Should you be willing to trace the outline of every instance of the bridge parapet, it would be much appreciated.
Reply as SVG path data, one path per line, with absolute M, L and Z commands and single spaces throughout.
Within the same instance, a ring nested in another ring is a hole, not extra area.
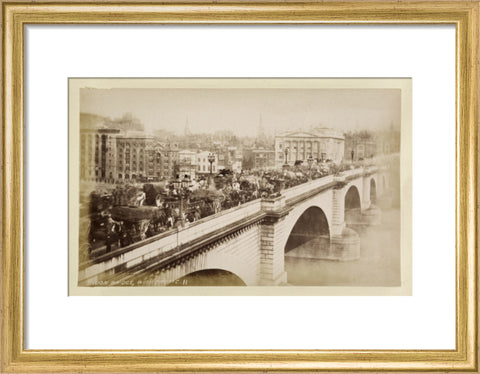
M 315 205 L 324 210 L 329 227 L 331 242 L 330 259 L 345 260 L 359 258 L 359 237 L 354 231 L 346 227 L 345 218 L 345 195 L 349 187 L 356 186 L 362 201 L 362 208 L 370 208 L 370 183 L 373 178 L 379 190 L 381 185 L 375 174 L 381 169 L 374 166 L 348 170 L 336 175 L 330 175 L 283 190 L 280 195 L 275 197 L 258 199 L 218 213 L 183 227 L 166 232 L 112 252 L 80 266 L 79 279 L 81 284 L 92 285 L 99 281 L 129 274 L 133 277 L 145 269 L 181 269 L 186 260 L 196 269 L 202 266 L 216 266 L 220 260 L 213 261 L 213 255 L 220 259 L 243 258 L 252 271 L 248 272 L 250 281 L 264 285 L 281 284 L 286 282 L 284 263 L 285 244 L 296 219 L 307 207 Z M 373 222 L 377 217 L 376 212 L 369 210 L 367 219 Z M 214 253 L 209 257 L 208 253 Z
M 262 198 L 261 201 L 261 210 L 267 213 L 276 212 L 283 209 L 285 207 L 286 203 L 286 199 L 284 195 L 280 195 L 280 196 L 273 198 Z
M 341 172 L 339 176 L 344 177 L 347 179 L 360 176 L 364 174 L 365 170 L 365 168 L 363 167 L 358 168 L 349 170 L 348 170 Z
M 372 175 L 373 174 L 377 172 L 378 172 L 379 168 L 380 167 L 374 166 L 364 167 L 364 176 Z
M 100 274 L 114 274 L 120 269 L 125 269 L 130 268 L 148 259 L 161 255 L 206 236 L 226 230 L 227 227 L 236 225 L 242 221 L 257 216 L 261 211 L 261 198 L 236 207 L 226 210 L 201 220 L 188 226 L 157 235 L 142 241 L 109 253 L 95 260 L 95 263 L 85 263 L 80 265 L 79 278 L 80 283 L 91 283 L 99 280 Z
M 340 174 L 335 176 L 334 175 L 333 181 L 336 183 L 346 183 L 347 177 L 344 175 Z
M 191 241 L 203 235 L 211 233 L 237 222 L 243 219 L 248 218 L 260 212 L 262 208 L 262 202 L 260 198 L 255 200 L 227 210 L 223 211 L 211 216 L 205 218 L 200 221 L 178 231 L 178 244 L 180 245 Z
M 318 179 L 312 180 L 302 184 L 286 189 L 282 191 L 282 195 L 288 200 L 318 188 L 331 184 L 334 180 L 334 175 L 329 175 Z

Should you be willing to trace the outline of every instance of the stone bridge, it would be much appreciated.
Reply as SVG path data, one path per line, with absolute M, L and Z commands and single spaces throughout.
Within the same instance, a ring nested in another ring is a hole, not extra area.
M 129 285 L 160 286 L 180 284 L 186 276 L 214 269 L 232 275 L 241 283 L 249 286 L 276 285 L 286 284 L 287 280 L 285 269 L 285 253 L 314 239 L 322 243 L 314 253 L 315 258 L 335 260 L 354 260 L 360 257 L 360 238 L 354 230 L 347 226 L 351 214 L 366 224 L 378 224 L 380 219 L 380 211 L 375 204 L 376 200 L 388 187 L 389 180 L 387 171 L 376 168 L 360 168 L 314 180 L 282 191 L 280 197 L 258 199 L 200 220 L 185 227 L 169 231 L 106 254 L 80 265 L 79 286 L 108 285 Z

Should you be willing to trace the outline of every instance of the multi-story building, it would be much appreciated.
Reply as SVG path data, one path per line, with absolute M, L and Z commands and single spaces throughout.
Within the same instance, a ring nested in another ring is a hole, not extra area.
M 150 149 L 153 144 L 153 138 L 142 134 L 136 134 L 130 133 L 123 137 L 117 137 L 117 173 L 116 177 L 121 180 L 133 180 L 147 178 L 148 165 L 149 157 L 152 155 L 147 155 L 147 149 Z
M 288 132 L 275 137 L 275 166 L 279 167 L 286 164 L 293 165 L 298 161 L 306 161 L 310 156 L 318 161 L 331 160 L 336 163 L 340 163 L 344 156 L 345 139 L 343 133 L 334 129 L 322 128 L 316 128 L 308 132 L 299 131 L 295 132 Z
M 117 179 L 122 180 L 155 180 L 168 178 L 172 178 L 175 173 L 175 166 L 178 160 L 178 148 L 177 144 L 167 144 L 156 141 L 153 137 L 142 134 L 129 134 L 128 137 L 117 137 Z
M 218 171 L 224 169 L 228 169 L 228 159 L 223 149 L 216 149 L 214 153 L 216 158 L 216 162 L 217 168 Z
M 174 142 L 175 143 L 157 143 L 157 150 L 161 153 L 163 162 L 162 167 L 163 173 L 162 178 L 171 178 L 176 176 L 175 173 L 176 166 L 178 163 L 179 158 L 179 154 L 178 143 Z
M 350 161 L 355 161 L 373 157 L 377 152 L 377 144 L 373 135 L 369 133 L 362 132 L 360 133 L 347 133 L 345 136 L 345 152 L 344 159 Z
M 174 144 L 167 144 L 158 142 L 152 137 L 140 132 L 125 132 L 118 129 L 105 128 L 95 129 L 81 129 L 80 144 L 80 180 L 113 182 L 117 180 L 154 180 L 174 177 L 174 171 L 178 158 L 178 146 Z
M 353 132 L 345 134 L 345 160 L 351 160 L 355 161 L 373 157 L 378 155 L 396 153 L 400 152 L 400 131 L 390 130 L 375 132 L 362 131 L 358 132 Z
M 197 152 L 189 150 L 182 150 L 178 152 L 178 161 L 176 174 L 181 178 L 195 179 L 196 175 L 197 167 Z
M 210 174 L 210 170 L 213 174 L 216 174 L 219 170 L 219 166 L 218 155 L 212 152 L 206 151 L 200 151 L 196 153 L 197 161 L 197 174 Z M 210 169 L 210 163 L 208 159 L 208 157 L 211 153 L 215 156 L 214 160 L 211 165 L 211 170 Z
M 236 171 L 239 167 L 241 170 L 241 162 L 242 158 L 241 154 L 235 146 L 227 146 L 216 141 L 213 145 L 214 149 L 213 153 L 216 155 L 217 161 L 218 170 L 227 169 Z
M 247 170 L 256 169 L 266 169 L 275 167 L 275 150 L 269 150 L 260 148 L 258 149 L 248 149 L 244 150 L 242 164 L 242 168 Z
M 80 179 L 88 181 L 111 180 L 115 179 L 116 157 L 116 140 L 121 130 L 104 128 L 105 129 L 82 129 L 80 133 Z
M 98 151 L 98 141 L 96 141 L 98 134 L 97 130 L 88 129 L 84 130 L 82 128 L 80 136 L 80 179 L 86 181 L 91 180 L 95 180 L 96 162 L 98 160 L 95 156 Z
M 230 146 L 226 148 L 227 168 L 233 171 L 237 172 L 241 171 L 242 165 L 242 158 L 243 160 L 242 154 L 238 149 L 238 148 L 234 146 Z
M 162 178 L 164 174 L 163 169 L 163 156 L 158 147 L 156 147 L 154 142 L 147 142 L 144 152 L 145 174 L 146 179 L 150 181 L 150 180 L 154 181 Z
M 139 178 L 154 181 L 164 179 L 169 179 L 175 176 L 175 167 L 178 161 L 178 151 L 175 144 L 166 144 L 153 140 L 152 142 L 148 142 L 145 149 L 146 162 L 145 167 L 145 175 L 138 176 Z

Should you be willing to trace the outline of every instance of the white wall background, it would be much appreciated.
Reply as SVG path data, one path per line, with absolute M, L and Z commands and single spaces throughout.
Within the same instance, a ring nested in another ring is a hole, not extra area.
M 189 349 L 243 349 L 453 349 L 455 342 L 455 219 L 454 213 L 455 192 L 455 30 L 453 26 L 132 26 L 29 26 L 26 30 L 26 132 L 27 144 L 26 165 L 27 201 L 26 228 L 26 306 L 27 348 L 34 349 Z M 67 77 L 411 77 L 413 81 L 413 296 L 405 297 L 68 297 L 67 218 L 68 187 L 67 162 L 68 118 Z

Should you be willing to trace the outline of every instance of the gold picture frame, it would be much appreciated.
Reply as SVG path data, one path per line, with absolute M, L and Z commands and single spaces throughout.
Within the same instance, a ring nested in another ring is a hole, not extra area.
M 158 3 L 59 3 L 45 2 L 25 3 L 3 2 L 3 99 L 2 250 L 1 351 L 3 372 L 82 372 L 237 371 L 323 370 L 338 371 L 362 370 L 443 371 L 477 371 L 478 333 L 477 317 L 478 307 L 477 284 L 477 204 L 479 52 L 479 3 L 475 1 L 379 2 L 276 3 Z M 456 299 L 456 348 L 451 350 L 181 350 L 29 350 L 24 348 L 25 331 L 24 286 L 24 225 L 25 217 L 24 194 L 24 157 L 25 153 L 24 132 L 24 26 L 30 24 L 162 24 L 188 23 L 195 24 L 276 24 L 280 23 L 367 24 L 453 24 L 456 28 Z

